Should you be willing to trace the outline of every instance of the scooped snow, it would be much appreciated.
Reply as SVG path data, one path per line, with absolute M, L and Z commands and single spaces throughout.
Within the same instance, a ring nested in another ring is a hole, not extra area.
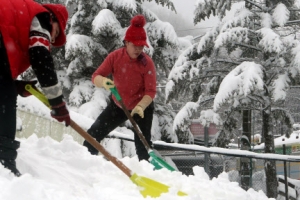
M 64 138 L 60 143 L 49 137 L 39 138 L 34 134 L 28 138 L 18 138 L 21 142 L 21 146 L 18 151 L 17 164 L 18 168 L 23 175 L 17 178 L 0 164 L 0 186 L 1 190 L 0 197 L 1 200 L 101 200 L 116 200 L 123 199 L 127 200 L 154 199 L 150 197 L 145 198 L 140 194 L 138 186 L 133 183 L 124 173 L 113 164 L 102 156 L 93 156 L 89 154 L 86 148 L 74 141 L 72 137 L 64 134 Z M 129 169 L 137 174 L 170 186 L 170 191 L 161 195 L 157 200 L 230 200 L 234 199 L 245 200 L 261 200 L 268 199 L 262 191 L 257 192 L 252 189 L 245 191 L 238 186 L 238 183 L 229 181 L 226 173 L 220 174 L 218 178 L 210 180 L 202 167 L 193 167 L 195 175 L 191 176 L 182 175 L 181 172 L 171 172 L 166 169 L 157 170 L 153 170 L 152 165 L 145 161 L 138 162 L 137 157 L 130 158 L 126 157 L 121 160 Z M 176 194 L 178 190 L 185 192 L 189 196 L 181 197 Z

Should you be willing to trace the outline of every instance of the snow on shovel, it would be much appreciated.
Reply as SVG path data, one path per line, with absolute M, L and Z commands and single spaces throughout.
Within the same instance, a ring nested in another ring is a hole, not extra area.
M 75 122 L 71 119 L 70 124 L 71 127 L 77 132 L 94 147 L 116 166 L 130 178 L 130 180 L 138 186 L 141 187 L 140 192 L 141 193 L 143 197 L 151 196 L 152 197 L 158 197 L 163 193 L 167 193 L 169 190 L 169 186 L 148 178 L 146 177 L 140 176 L 133 172 L 119 160 L 115 157 L 110 154 L 106 149 L 84 130 Z M 48 107 L 50 108 L 50 105 L 47 98 L 39 91 L 35 89 L 29 84 L 28 83 L 25 87 L 26 90 L 36 97 L 41 101 Z M 178 191 L 177 194 L 179 196 L 186 196 L 187 194 L 181 191 Z
M 135 131 L 141 140 L 149 154 L 150 158 L 149 160 L 152 165 L 157 169 L 165 168 L 171 171 L 177 171 L 177 169 L 176 169 L 168 163 L 166 161 L 158 152 L 151 148 L 149 144 L 146 140 L 144 136 L 140 130 L 137 124 L 125 106 L 121 97 L 116 88 L 117 87 L 114 87 L 110 89 L 112 93 L 113 93 L 117 100 L 120 104 L 123 110 L 133 126 Z

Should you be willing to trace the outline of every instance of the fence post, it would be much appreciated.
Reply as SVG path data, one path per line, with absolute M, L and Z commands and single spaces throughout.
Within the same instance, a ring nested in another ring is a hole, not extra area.
M 248 158 L 241 157 L 240 160 L 240 170 L 241 182 L 241 186 L 244 190 L 248 190 L 250 188 L 251 182 L 252 171 L 251 160 L 252 159 Z M 244 134 L 241 138 L 241 150 L 245 150 L 249 151 L 251 147 L 247 136 L 245 135 Z
M 285 186 L 285 194 L 286 200 L 290 199 L 287 197 L 289 197 L 288 193 L 288 189 L 287 174 L 286 165 L 286 161 L 283 161 L 284 165 L 284 172 Z M 286 147 L 284 143 L 283 146 L 283 155 L 286 155 Z
M 209 153 L 204 153 L 205 159 L 204 157 L 205 161 L 204 168 L 206 173 L 210 176 L 208 177 L 211 177 L 209 167 Z M 208 128 L 206 125 L 204 128 L 204 146 L 207 147 L 208 147 L 209 137 L 208 132 Z

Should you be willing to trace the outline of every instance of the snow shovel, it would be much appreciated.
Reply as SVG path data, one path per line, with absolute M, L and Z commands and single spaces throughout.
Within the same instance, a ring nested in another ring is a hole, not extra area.
M 140 130 L 137 124 L 125 106 L 122 99 L 117 90 L 116 87 L 114 87 L 110 89 L 112 93 L 113 93 L 117 100 L 120 104 L 123 110 L 133 126 L 135 131 L 144 145 L 150 157 L 149 162 L 157 169 L 165 168 L 171 171 L 177 171 L 177 169 L 176 169 L 168 163 L 166 161 L 156 150 L 152 149 L 146 140 L 144 136 Z
M 147 196 L 154 197 L 158 197 L 163 193 L 167 193 L 169 190 L 169 186 L 148 178 L 146 177 L 140 176 L 133 172 L 119 160 L 115 157 L 110 154 L 106 149 L 84 130 L 75 122 L 71 119 L 70 124 L 71 127 L 77 132 L 94 147 L 116 166 L 130 178 L 133 183 L 142 188 L 140 191 L 141 195 L 146 198 Z M 26 90 L 36 97 L 41 101 L 48 107 L 50 108 L 50 105 L 47 98 L 39 91 L 35 89 L 29 84 L 25 86 Z M 187 196 L 187 194 L 181 191 L 178 191 L 177 194 L 179 196 Z

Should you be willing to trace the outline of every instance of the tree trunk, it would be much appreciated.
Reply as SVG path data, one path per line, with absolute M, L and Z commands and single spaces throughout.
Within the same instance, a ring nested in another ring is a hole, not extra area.
M 248 140 L 251 141 L 251 110 L 243 110 L 243 121 L 242 123 L 243 135 L 247 136 Z
M 241 141 L 241 149 L 244 150 L 248 150 L 248 152 L 251 148 L 251 123 L 251 110 L 243 110 L 242 113 L 243 114 L 242 121 L 242 129 L 243 131 Z M 240 161 L 240 169 L 241 183 L 241 187 L 245 190 L 247 191 L 251 186 L 251 182 L 252 170 L 251 163 L 249 158 L 241 158 Z
M 265 153 L 275 153 L 274 136 L 273 138 L 272 127 L 272 122 L 270 112 L 271 114 L 271 109 L 269 105 L 267 108 L 263 110 L 262 116 L 263 124 L 263 131 L 264 135 L 263 135 L 265 142 Z M 265 165 L 264 165 L 266 177 L 266 181 L 267 197 L 270 198 L 277 198 L 277 187 L 276 166 L 276 162 L 273 160 L 265 160 Z

